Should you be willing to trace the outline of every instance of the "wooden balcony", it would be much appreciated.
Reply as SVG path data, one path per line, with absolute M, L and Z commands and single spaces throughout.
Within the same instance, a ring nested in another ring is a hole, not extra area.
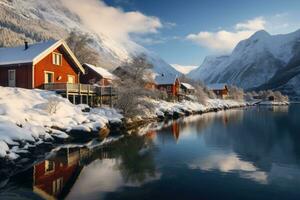
M 115 96 L 117 92 L 116 93 L 116 89 L 110 86 L 98 86 L 87 84 L 82 84 L 64 83 L 48 83 L 43 85 L 45 90 L 55 91 L 59 93 L 74 94 L 92 95 L 103 96 Z

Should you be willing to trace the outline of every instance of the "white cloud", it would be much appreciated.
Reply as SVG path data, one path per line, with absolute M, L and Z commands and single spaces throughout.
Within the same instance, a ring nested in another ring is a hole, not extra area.
M 130 38 L 130 34 L 140 34 L 138 35 L 153 33 L 157 33 L 159 29 L 163 27 L 163 26 L 159 18 L 151 16 L 147 16 L 138 11 L 132 12 L 124 12 L 121 8 L 117 8 L 106 5 L 103 1 L 95 0 L 76 0 L 76 2 L 73 0 L 62 0 L 63 4 L 79 16 L 85 26 L 89 29 L 101 35 L 103 34 L 108 35 L 115 40 L 119 42 L 127 42 Z
M 215 154 L 209 155 L 205 158 L 201 160 L 197 160 L 195 161 L 191 164 L 188 166 L 192 169 L 199 169 L 207 171 L 216 170 L 218 170 L 225 173 L 230 173 L 234 172 L 238 173 L 241 177 L 245 178 L 250 179 L 259 183 L 263 184 L 267 184 L 268 182 L 268 173 L 263 171 L 261 171 L 253 164 L 247 161 L 245 161 L 241 160 L 236 154 L 233 153 L 227 154 L 220 153 L 222 154 Z
M 228 52 L 232 50 L 237 44 L 239 42 L 244 39 L 248 38 L 257 31 L 265 28 L 266 21 L 261 17 L 256 18 L 245 22 L 237 23 L 235 26 L 234 31 L 220 30 L 216 32 L 200 32 L 197 34 L 190 34 L 185 38 L 196 43 L 202 46 L 210 49 L 216 51 L 224 52 Z
M 259 18 L 254 18 L 256 19 L 249 20 L 245 22 L 236 24 L 235 29 L 238 30 L 251 30 L 255 31 L 264 29 L 265 27 L 266 21 L 261 17 L 257 17 Z

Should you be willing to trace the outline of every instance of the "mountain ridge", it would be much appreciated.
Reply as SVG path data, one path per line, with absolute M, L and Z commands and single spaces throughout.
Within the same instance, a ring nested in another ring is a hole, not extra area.
M 189 77 L 197 80 L 201 80 L 206 83 L 226 83 L 236 85 L 245 89 L 246 90 L 253 90 L 268 89 L 279 90 L 293 97 L 300 96 L 300 94 L 296 87 L 299 82 L 297 76 L 299 76 L 298 69 L 300 65 L 300 60 L 296 58 L 300 56 L 299 44 L 300 40 L 300 29 L 291 33 L 285 34 L 272 35 L 265 31 L 262 30 L 255 33 L 247 39 L 240 41 L 230 55 L 220 56 L 213 56 L 207 57 L 199 67 L 188 74 Z M 295 78 L 293 84 L 289 81 L 294 78 Z M 286 84 L 290 84 L 287 88 Z

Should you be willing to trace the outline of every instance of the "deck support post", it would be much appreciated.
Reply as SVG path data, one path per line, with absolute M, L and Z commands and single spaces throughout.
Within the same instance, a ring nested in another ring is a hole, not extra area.
M 87 94 L 86 103 L 88 105 L 90 105 L 89 102 L 90 89 L 90 85 L 88 85 L 88 90 Z
M 112 109 L 113 106 L 113 104 L 112 95 L 113 97 L 112 92 L 112 87 L 110 87 L 110 106 Z
M 75 93 L 73 96 L 73 104 L 77 104 L 76 103 Z
M 90 102 L 92 108 L 94 105 L 93 106 L 94 100 L 93 99 L 93 95 L 91 95 L 91 100 L 90 98 L 91 104 Z
M 100 107 L 102 107 L 102 92 L 103 88 L 101 86 L 100 88 Z

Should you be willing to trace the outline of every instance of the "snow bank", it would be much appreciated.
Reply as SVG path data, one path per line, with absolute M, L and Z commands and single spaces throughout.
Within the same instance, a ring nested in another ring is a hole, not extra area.
M 121 122 L 122 116 L 116 110 L 108 108 L 98 109 L 93 109 L 89 112 L 82 112 L 83 105 L 73 105 L 66 99 L 58 95 L 53 92 L 41 90 L 30 90 L 18 88 L 12 88 L 0 87 L 0 157 L 6 157 L 15 158 L 18 156 L 13 154 L 13 153 L 22 151 L 18 147 L 29 147 L 25 144 L 35 144 L 40 143 L 46 140 L 53 140 L 54 137 L 65 138 L 69 136 L 65 133 L 73 130 L 96 131 L 106 126 L 110 121 L 115 122 Z
M 274 106 L 278 106 L 289 105 L 289 102 L 285 101 L 280 102 L 274 101 L 263 101 L 259 103 L 259 105 Z
M 240 102 L 232 100 L 211 99 L 207 100 L 206 106 L 198 102 L 188 101 L 185 100 L 181 102 L 170 102 L 159 100 L 155 100 L 149 99 L 154 105 L 156 109 L 155 110 L 155 114 L 159 117 L 166 117 L 166 115 L 168 115 L 172 116 L 175 114 L 183 115 L 186 113 L 197 113 L 201 112 L 202 113 L 217 109 L 218 110 L 233 108 L 238 107 L 243 107 L 249 105 L 249 103 L 244 102 Z

